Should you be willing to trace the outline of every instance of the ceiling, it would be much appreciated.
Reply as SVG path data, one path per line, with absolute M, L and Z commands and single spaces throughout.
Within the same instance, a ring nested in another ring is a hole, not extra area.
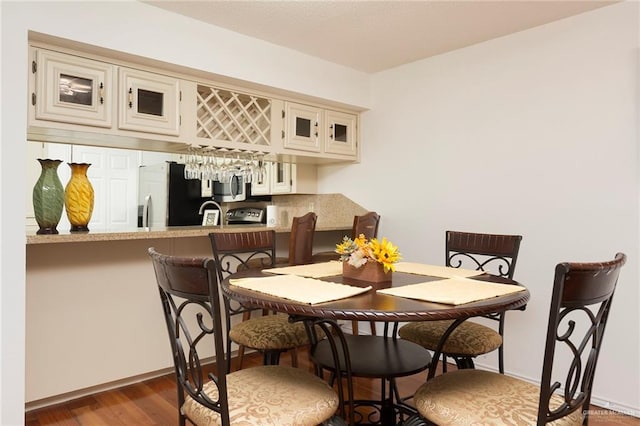
M 556 1 L 552 0 L 507 0 L 489 1 L 479 0 L 457 1 L 450 0 L 394 1 L 356 1 L 334 0 L 314 1 L 214 0 L 180 1 L 162 0 L 144 2 L 160 8 L 202 21 L 367 73 L 373 73 L 474 44 L 520 31 L 611 4 L 617 1 L 577 0 Z

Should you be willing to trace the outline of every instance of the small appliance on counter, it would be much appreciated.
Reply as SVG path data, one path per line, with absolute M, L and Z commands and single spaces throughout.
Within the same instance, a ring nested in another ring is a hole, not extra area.
M 226 224 L 230 225 L 247 224 L 262 224 L 266 223 L 266 214 L 264 208 L 252 207 L 241 207 L 239 208 L 229 209 L 226 214 Z

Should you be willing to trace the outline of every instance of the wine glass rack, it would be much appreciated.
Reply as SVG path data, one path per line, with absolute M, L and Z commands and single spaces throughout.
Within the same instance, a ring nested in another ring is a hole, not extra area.
M 271 113 L 272 101 L 266 98 L 234 92 L 230 90 L 198 85 L 197 92 L 197 137 L 220 141 L 247 144 L 247 149 L 255 149 L 259 146 L 270 146 L 271 120 Z

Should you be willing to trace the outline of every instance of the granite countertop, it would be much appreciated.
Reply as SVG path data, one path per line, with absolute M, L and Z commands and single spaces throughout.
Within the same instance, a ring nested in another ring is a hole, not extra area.
M 174 238 L 184 238 L 206 236 L 210 233 L 239 232 L 262 230 L 275 230 L 276 233 L 288 233 L 291 229 L 285 226 L 269 227 L 263 224 L 258 225 L 234 225 L 214 226 L 190 226 L 164 227 L 152 228 L 148 230 L 141 228 L 129 230 L 119 230 L 115 231 L 101 230 L 79 233 L 62 232 L 55 235 L 36 235 L 36 230 L 27 232 L 26 241 L 27 244 L 44 244 L 65 243 L 132 240 Z M 340 226 L 316 226 L 316 232 L 328 231 L 351 230 L 352 224 Z
M 352 229 L 354 215 L 364 214 L 368 211 L 341 194 L 315 194 L 313 195 L 286 195 L 273 197 L 273 204 L 277 205 L 280 217 L 279 224 L 275 227 L 268 227 L 264 224 L 248 225 L 198 226 L 159 227 L 148 229 L 138 228 L 119 230 L 93 229 L 89 223 L 90 231 L 85 233 L 71 233 L 67 231 L 62 231 L 56 235 L 36 235 L 37 227 L 26 230 L 26 244 L 45 244 L 135 240 L 173 238 L 185 238 L 206 236 L 212 232 L 235 232 L 252 231 L 264 229 L 273 229 L 277 233 L 286 233 L 290 232 L 292 217 L 301 216 L 309 211 L 314 211 L 318 216 L 316 231 L 340 231 Z

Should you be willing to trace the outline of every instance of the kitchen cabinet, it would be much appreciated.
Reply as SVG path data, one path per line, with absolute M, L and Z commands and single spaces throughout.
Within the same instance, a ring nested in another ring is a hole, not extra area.
M 342 155 L 357 157 L 357 130 L 356 126 L 357 116 L 353 114 L 294 103 L 286 102 L 283 113 L 284 127 L 283 136 L 283 144 L 286 149 L 299 150 Z
M 47 120 L 88 126 L 105 127 L 112 127 L 112 121 L 114 82 L 114 71 L 115 67 L 110 64 L 61 53 L 39 49 L 35 53 L 35 58 L 31 65 L 31 71 L 35 78 L 35 86 L 31 96 L 32 103 L 35 107 L 35 118 L 39 120 Z
M 179 136 L 180 112 L 179 108 L 180 100 L 180 89 L 179 80 L 163 75 L 126 68 L 119 68 L 118 78 L 119 82 L 119 116 L 118 127 L 121 129 Z
M 342 112 L 327 110 L 325 113 L 325 124 L 327 132 L 326 134 L 324 151 L 328 153 L 355 156 L 357 155 L 356 121 L 356 115 Z
M 115 65 L 70 54 L 37 48 L 32 50 L 34 59 L 32 65 L 32 100 L 34 124 L 48 126 L 42 122 L 56 122 L 84 126 L 76 129 L 82 131 L 90 130 L 85 126 L 114 131 L 120 129 L 139 133 L 178 136 L 180 129 L 180 82 L 177 78 Z M 117 125 L 113 123 L 117 115 Z
M 251 191 L 252 195 L 258 195 L 297 194 L 314 194 L 317 190 L 316 182 L 317 174 L 317 169 L 315 165 L 309 164 L 296 164 L 280 162 L 266 162 L 264 175 L 262 181 L 253 180 L 251 184 Z
M 285 122 L 284 129 L 284 147 L 292 149 L 316 152 L 320 152 L 320 135 L 322 110 L 316 107 L 289 102 L 286 102 L 283 118 Z
M 269 156 L 276 161 L 320 164 L 333 162 L 348 163 L 358 160 L 357 112 L 310 100 L 299 102 L 298 98 L 262 87 L 245 86 L 238 82 L 220 81 L 193 74 L 191 70 L 170 66 L 165 68 L 144 58 L 115 55 L 111 52 L 100 53 L 100 48 L 79 50 L 32 40 L 30 44 L 29 94 L 31 101 L 28 112 L 27 139 L 34 141 L 178 153 L 184 153 L 189 145 L 220 153 L 251 152 Z M 290 166 L 280 165 L 271 175 L 282 178 L 268 184 L 268 192 L 290 193 Z

